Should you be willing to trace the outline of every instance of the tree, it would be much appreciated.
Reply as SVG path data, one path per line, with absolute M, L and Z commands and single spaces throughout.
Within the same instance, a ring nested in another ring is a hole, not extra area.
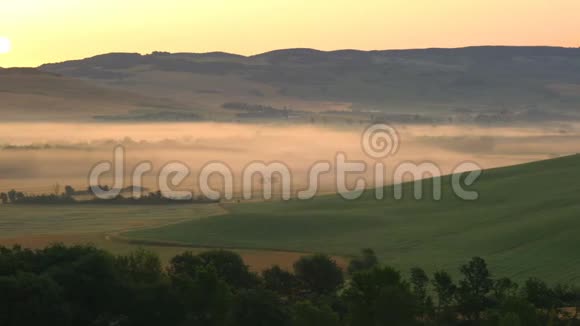
M 486 297 L 493 287 L 493 282 L 485 261 L 479 257 L 475 257 L 467 264 L 462 266 L 460 270 L 463 275 L 463 279 L 460 281 L 458 302 L 460 310 L 465 316 L 475 320 L 480 320 L 481 313 L 489 305 L 489 301 Z
M 182 307 L 182 314 L 185 316 L 182 325 L 192 325 L 219 326 L 226 325 L 227 319 L 231 309 L 232 299 L 232 293 L 226 282 L 220 279 L 216 270 L 213 266 L 198 267 L 193 278 L 186 274 L 180 274 L 172 275 L 172 286 L 178 297 L 180 307 Z
M 131 282 L 123 283 L 124 298 L 123 302 L 119 304 L 121 307 L 119 315 L 106 316 L 100 320 L 102 326 L 118 325 L 133 326 L 179 325 L 185 320 L 185 313 L 183 308 L 181 299 L 170 280 L 166 278 L 144 282 Z
M 562 285 L 551 288 L 544 282 L 535 278 L 529 279 L 518 294 L 517 284 L 504 277 L 493 281 L 483 259 L 475 258 L 460 268 L 463 277 L 458 289 L 448 272 L 437 271 L 430 279 L 420 267 L 411 269 L 409 281 L 405 280 L 397 270 L 387 267 L 376 267 L 354 273 L 349 281 L 342 284 L 342 271 L 330 257 L 322 255 L 304 256 L 295 265 L 296 274 L 274 266 L 262 272 L 262 278 L 250 273 L 239 255 L 231 252 L 215 250 L 197 255 L 189 251 L 174 257 L 165 271 L 155 253 L 140 249 L 127 255 L 114 256 L 92 246 L 68 246 L 57 244 L 41 249 L 8 248 L 0 246 L 0 326 L 59 325 L 125 326 L 188 325 L 217 326 L 247 325 L 316 326 L 499 325 L 504 326 L 575 325 L 577 318 L 560 307 L 572 307 L 578 303 L 579 289 Z M 431 314 L 430 284 L 438 300 L 437 314 Z
M 450 274 L 445 271 L 438 271 L 434 273 L 432 283 L 437 299 L 436 319 L 442 324 L 452 324 L 456 318 L 456 314 L 452 308 L 457 292 L 457 287 L 454 283 Z
M 399 272 L 389 267 L 385 267 L 357 273 L 353 275 L 349 286 L 345 291 L 343 296 L 345 301 L 347 302 L 349 314 L 348 318 L 351 325 L 361 325 L 376 326 L 380 325 L 403 326 L 412 325 L 416 323 L 417 311 L 417 301 L 410 289 L 409 284 L 403 281 Z
M 34 326 L 38 325 L 57 326 L 69 325 L 70 321 L 70 316 L 67 310 L 67 306 L 61 294 L 62 290 L 55 282 L 48 277 L 27 273 L 18 273 L 12 276 L 6 276 L 0 277 L 0 325 L 7 326 Z
M 201 259 L 205 267 L 206 266 L 213 266 L 218 276 L 227 283 L 234 289 L 247 288 L 255 287 L 259 282 L 258 278 L 255 274 L 250 272 L 248 267 L 244 262 L 240 255 L 234 252 L 223 250 L 210 250 L 202 253 L 198 255 Z
M 60 191 L 61 187 L 59 183 L 57 183 L 53 185 L 53 193 L 54 195 L 58 196 L 60 195 Z
M 438 306 L 439 310 L 449 307 L 453 302 L 457 289 L 456 285 L 454 283 L 450 274 L 445 271 L 437 271 L 434 275 L 432 283 L 437 297 Z
M 493 293 L 496 300 L 501 302 L 509 298 L 517 296 L 518 284 L 513 282 L 510 278 L 501 278 L 493 281 Z
M 423 269 L 416 267 L 411 269 L 411 275 L 410 279 L 412 290 L 418 301 L 421 309 L 423 313 L 428 313 L 432 311 L 433 305 L 432 298 L 428 294 L 429 278 Z
M 289 314 L 276 294 L 268 290 L 258 289 L 243 289 L 235 296 L 231 314 L 231 324 L 238 326 L 271 326 L 275 325 L 280 326 L 289 325 Z
M 307 291 L 317 295 L 331 294 L 337 290 L 344 280 L 342 270 L 333 259 L 326 255 L 320 254 L 301 257 L 294 265 L 294 272 L 297 277 L 304 285 Z
M 25 199 L 26 197 L 26 195 L 22 192 L 17 192 L 15 196 L 17 198 L 15 198 L 16 200 L 14 201 L 20 201 Z
M 499 308 L 499 325 L 507 325 L 537 326 L 541 325 L 539 318 L 534 306 L 521 297 L 512 296 L 506 298 Z
M 264 287 L 285 297 L 289 297 L 293 295 L 297 292 L 300 287 L 300 283 L 294 274 L 280 268 L 279 266 L 275 265 L 270 268 L 263 271 L 262 276 Z
M 577 306 L 580 302 L 580 289 L 576 288 L 566 285 L 560 284 L 556 284 L 552 291 L 556 300 L 557 305 L 560 307 L 564 307 Z
M 2 192 L 1 194 L 0 192 L 0 200 L 2 203 L 3 204 L 7 204 L 8 202 L 8 195 L 6 193 Z
M 427 275 L 423 269 L 417 267 L 411 268 L 411 277 L 410 279 L 413 291 L 413 292 L 422 303 L 427 299 L 427 294 L 429 279 Z
M 199 268 L 205 265 L 204 261 L 198 256 L 190 251 L 188 251 L 181 254 L 174 256 L 171 260 L 169 265 L 168 270 L 170 274 L 182 274 L 190 276 L 191 278 L 195 278 L 196 275 Z
M 242 288 L 248 288 L 255 287 L 259 281 L 257 275 L 250 272 L 248 267 L 244 262 L 240 255 L 234 252 L 222 250 L 212 250 L 201 253 L 197 255 L 191 252 L 185 252 L 172 258 L 169 265 L 168 270 L 171 275 L 177 275 L 181 274 L 186 275 L 194 279 L 201 268 L 205 268 L 211 266 L 219 278 L 226 282 L 234 290 Z
M 33 262 L 27 271 L 39 274 L 49 271 L 49 272 L 56 271 L 60 269 L 68 269 L 72 266 L 94 255 L 102 255 L 111 258 L 107 253 L 92 246 L 79 245 L 73 246 L 66 246 L 63 244 L 54 244 L 42 249 L 31 252 L 24 252 L 20 254 L 25 256 L 24 260 L 32 260 Z M 107 263 L 109 262 L 107 258 Z
M 361 251 L 361 256 L 353 258 L 349 264 L 348 269 L 348 274 L 352 274 L 359 271 L 369 270 L 373 268 L 378 266 L 379 263 L 375 253 L 372 249 L 366 248 Z
M 460 282 L 460 287 L 467 290 L 475 295 L 481 296 L 489 293 L 493 286 L 493 282 L 485 261 L 479 257 L 475 257 L 467 264 L 462 266 L 460 270 L 464 277 Z
M 148 251 L 142 248 L 140 248 L 135 251 L 125 256 L 118 256 L 116 260 L 116 266 L 120 272 L 121 276 L 132 282 L 139 283 L 154 283 L 158 281 L 163 277 L 162 272 L 161 262 L 158 255 L 150 251 Z
M 91 251 L 87 250 L 77 258 L 71 261 L 67 258 L 65 263 L 52 264 L 52 267 L 46 269 L 47 273 L 63 290 L 63 296 L 69 304 L 69 310 L 72 315 L 71 324 L 76 325 L 89 325 L 106 315 L 110 316 L 103 322 L 110 324 L 117 320 L 122 313 L 119 309 L 125 305 L 125 300 L 132 296 L 126 294 L 122 281 L 116 268 L 115 257 L 103 251 L 95 249 Z M 67 254 L 67 250 L 59 250 L 62 254 Z M 58 256 L 52 259 L 59 259 Z
M 536 308 L 545 309 L 550 309 L 556 307 L 557 300 L 553 291 L 548 286 L 545 282 L 536 278 L 529 278 L 525 283 L 523 290 L 523 294 L 527 301 L 533 304 Z
M 318 307 L 309 302 L 299 302 L 293 306 L 291 311 L 292 319 L 291 326 L 339 326 L 340 324 L 339 316 L 329 307 L 325 305 Z
M 76 192 L 74 188 L 72 186 L 68 185 L 66 185 L 65 188 L 65 196 L 70 197 L 74 196 Z
M 10 201 L 10 202 L 14 203 L 15 202 L 17 197 L 16 196 L 17 193 L 16 190 L 12 189 L 13 190 L 10 190 L 7 194 Z

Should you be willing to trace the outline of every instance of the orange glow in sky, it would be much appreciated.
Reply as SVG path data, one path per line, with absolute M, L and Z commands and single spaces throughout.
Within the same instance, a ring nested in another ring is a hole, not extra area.
M 282 48 L 306 47 L 327 50 L 350 48 L 366 50 L 382 49 L 438 47 L 457 47 L 473 45 L 546 45 L 580 47 L 580 0 L 301 0 L 42 0 L 0 0 L 0 35 L 11 41 L 12 51 L 0 55 L 0 66 L 36 66 L 44 63 L 76 59 L 109 52 L 133 52 L 148 53 L 153 51 L 188 52 L 222 51 L 249 55 Z

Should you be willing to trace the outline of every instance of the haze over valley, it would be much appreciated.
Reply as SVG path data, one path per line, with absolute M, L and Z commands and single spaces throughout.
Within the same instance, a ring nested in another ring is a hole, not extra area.
M 315 0 L 224 0 L 202 1 L 164 0 L 4 0 L 0 2 L 0 326 L 580 326 L 580 58 L 580 2 L 572 0 L 436 0 Z

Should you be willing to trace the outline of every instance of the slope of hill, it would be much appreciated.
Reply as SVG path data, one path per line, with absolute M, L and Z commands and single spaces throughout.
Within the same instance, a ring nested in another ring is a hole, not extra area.
M 158 112 L 159 108 L 168 107 L 175 105 L 172 101 L 107 87 L 98 86 L 90 82 L 30 68 L 16 68 L 4 69 L 0 68 L 0 112 L 3 122 L 10 121 L 35 120 L 93 120 L 94 116 L 106 115 L 121 116 L 134 111 L 145 112 L 152 110 Z
M 411 186 L 405 185 L 406 196 L 404 200 L 397 201 L 393 199 L 391 186 L 386 188 L 384 200 L 376 201 L 373 191 L 368 191 L 360 200 L 346 201 L 333 196 L 323 196 L 310 201 L 273 202 L 235 205 L 230 207 L 231 214 L 154 229 L 135 231 L 125 235 L 133 238 L 186 243 L 192 245 L 203 246 L 311 251 L 348 255 L 356 254 L 360 248 L 373 247 L 385 263 L 406 269 L 416 265 L 427 266 L 431 271 L 441 267 L 451 270 L 473 256 L 481 256 L 488 260 L 498 274 L 519 279 L 536 276 L 552 281 L 580 283 L 580 252 L 578 248 L 578 235 L 580 231 L 580 169 L 580 155 L 485 171 L 473 188 L 481 194 L 477 201 L 461 201 L 451 191 L 449 176 L 443 178 L 443 196 L 441 201 L 411 199 Z
M 427 119 L 447 121 L 451 118 L 486 122 L 501 121 L 537 121 L 578 119 L 577 107 L 580 103 L 580 49 L 547 47 L 470 47 L 469 48 L 378 51 L 366 51 L 347 50 L 326 52 L 309 49 L 280 50 L 249 57 L 223 53 L 209 53 L 205 54 L 156 52 L 149 55 L 122 53 L 107 54 L 85 59 L 41 66 L 40 70 L 97 81 L 102 84 L 187 100 L 197 100 L 207 108 L 219 109 L 224 102 L 245 101 L 254 104 L 286 106 L 303 110 L 320 107 L 325 110 L 333 111 L 333 103 L 351 106 L 354 111 L 378 114 L 382 112 L 426 115 Z

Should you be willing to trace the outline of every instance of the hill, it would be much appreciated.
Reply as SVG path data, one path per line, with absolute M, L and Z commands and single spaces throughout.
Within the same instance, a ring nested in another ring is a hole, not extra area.
M 175 99 L 185 103 L 193 101 L 219 118 L 225 113 L 221 106 L 227 102 L 245 102 L 251 105 L 265 105 L 282 108 L 287 107 L 296 111 L 325 112 L 334 116 L 347 113 L 359 118 L 407 120 L 412 116 L 416 120 L 428 122 L 449 121 L 490 123 L 512 121 L 537 122 L 579 119 L 577 109 L 580 104 L 580 49 L 548 47 L 504 47 L 491 46 L 451 49 L 432 49 L 377 51 L 344 50 L 327 52 L 310 49 L 279 50 L 249 57 L 217 52 L 201 54 L 156 52 L 146 55 L 134 53 L 111 53 L 80 60 L 42 65 L 40 70 L 93 81 L 103 85 L 118 87 L 137 92 Z
M 31 68 L 12 68 L 4 69 L 0 68 L 0 113 L 4 122 L 11 121 L 33 120 L 37 121 L 94 120 L 95 116 L 110 115 L 115 117 L 130 114 L 146 114 L 151 111 L 158 115 L 161 108 L 171 109 L 176 104 L 172 101 L 103 85 L 97 85 L 91 82 Z
M 442 178 L 443 193 L 441 202 L 428 199 L 418 201 L 411 198 L 411 187 L 405 185 L 406 197 L 399 201 L 393 199 L 391 186 L 386 188 L 384 200 L 377 201 L 370 190 L 358 201 L 346 201 L 334 196 L 322 196 L 309 201 L 272 202 L 235 205 L 230 207 L 230 214 L 153 229 L 134 231 L 124 235 L 133 238 L 177 242 L 198 246 L 292 250 L 350 255 L 356 254 L 360 248 L 369 247 L 375 249 L 385 263 L 404 269 L 417 265 L 426 266 L 430 270 L 441 268 L 452 270 L 472 256 L 480 256 L 489 261 L 499 276 L 508 276 L 520 280 L 534 275 L 547 280 L 580 283 L 580 252 L 577 247 L 580 228 L 580 184 L 574 181 L 579 179 L 580 155 L 485 171 L 473 187 L 481 194 L 477 201 L 463 201 L 454 196 L 451 190 L 449 177 Z

